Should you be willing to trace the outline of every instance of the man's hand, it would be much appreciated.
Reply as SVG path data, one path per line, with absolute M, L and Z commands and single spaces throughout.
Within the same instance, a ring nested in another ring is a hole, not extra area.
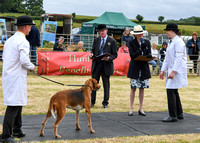
M 108 61 L 109 60 L 109 56 L 105 57 L 103 57 L 103 60 Z
M 89 56 L 90 59 L 94 58 L 93 57 L 93 53 L 90 53 Z
M 164 78 L 164 71 L 161 71 L 160 74 L 160 79 L 163 80 Z
M 177 72 L 173 71 L 169 74 L 168 79 L 173 79 L 176 73 Z

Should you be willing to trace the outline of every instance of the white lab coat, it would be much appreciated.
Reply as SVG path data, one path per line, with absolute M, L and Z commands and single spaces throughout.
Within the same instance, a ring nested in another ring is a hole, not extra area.
M 24 34 L 20 32 L 16 32 L 14 35 L 7 40 L 4 46 L 3 55 L 3 62 L 2 83 L 4 100 L 4 104 L 10 106 L 23 106 L 27 105 L 27 70 L 34 70 L 34 65 L 30 62 L 29 55 L 30 49 L 30 45 L 26 38 Z
M 179 36 L 175 36 L 172 40 L 172 41 L 168 46 L 166 52 L 165 61 L 164 59 L 163 65 L 161 71 L 166 71 L 167 69 L 166 78 L 166 88 L 169 89 L 177 89 L 185 87 L 188 85 L 187 76 L 187 63 L 186 65 L 187 60 L 187 56 L 185 43 L 183 41 Z M 173 71 L 176 71 L 176 73 L 173 79 L 168 79 L 169 74 Z

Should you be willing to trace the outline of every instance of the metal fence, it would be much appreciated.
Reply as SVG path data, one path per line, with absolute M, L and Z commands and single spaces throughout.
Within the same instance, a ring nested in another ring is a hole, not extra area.
M 64 44 L 68 47 L 76 45 L 79 41 L 83 41 L 84 43 L 84 49 L 86 49 L 86 51 L 91 51 L 94 38 L 95 38 L 99 35 L 93 34 L 61 34 L 57 34 L 56 37 L 56 41 L 58 40 L 60 36 L 63 36 L 65 40 L 64 39 Z M 200 70 L 200 57 L 199 54 L 197 59 L 196 57 L 196 60 L 190 60 L 189 56 L 188 57 L 187 65 L 188 69 L 188 74 L 196 74 L 200 75 L 199 68 Z M 3 50 L 0 50 L 0 74 L 2 71 L 2 54 Z M 186 44 L 188 40 L 191 39 L 191 36 L 181 36 L 181 37 Z M 159 62 L 157 62 L 156 70 L 156 74 L 159 74 L 160 70 Z M 14 34 L 16 32 L 12 31 L 7 31 L 8 38 Z M 162 40 L 167 41 L 168 39 L 169 38 L 165 35 L 167 34 L 162 34 Z M 149 35 L 144 38 L 151 40 L 151 34 L 149 34 Z M 33 61 L 38 57 L 34 57 L 30 55 L 31 60 Z M 42 33 L 40 33 L 41 37 L 41 42 L 42 40 Z M 197 56 L 198 55 L 191 55 L 190 57 L 195 56 Z M 31 50 L 30 54 L 32 52 Z

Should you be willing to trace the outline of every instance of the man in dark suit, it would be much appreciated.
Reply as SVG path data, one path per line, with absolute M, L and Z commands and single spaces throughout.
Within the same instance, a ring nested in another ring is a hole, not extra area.
M 90 58 L 93 58 L 92 64 L 92 68 L 91 70 L 92 74 L 92 78 L 95 78 L 98 82 L 99 84 L 100 76 L 101 74 L 102 76 L 102 78 L 104 90 L 104 99 L 102 103 L 103 104 L 103 108 L 107 108 L 108 106 L 110 86 L 110 75 L 114 74 L 113 73 L 113 60 L 117 58 L 117 41 L 107 35 L 108 29 L 107 29 L 105 24 L 101 24 L 99 25 L 98 26 L 98 31 L 100 35 L 100 37 L 96 38 L 93 43 L 92 51 L 90 55 Z M 91 107 L 93 107 L 95 103 L 96 99 L 96 93 L 94 90 L 92 93 L 91 103 Z M 96 59 L 94 58 L 105 54 L 107 53 L 110 54 L 106 56 L 102 56 L 101 60 L 100 58 Z

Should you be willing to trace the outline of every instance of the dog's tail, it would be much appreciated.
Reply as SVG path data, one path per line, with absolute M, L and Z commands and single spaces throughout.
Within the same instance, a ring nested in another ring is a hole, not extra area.
M 51 115 L 55 118 L 56 118 L 54 112 L 54 105 L 53 104 L 55 100 L 54 96 L 53 96 L 50 101 L 49 109 L 51 113 Z

